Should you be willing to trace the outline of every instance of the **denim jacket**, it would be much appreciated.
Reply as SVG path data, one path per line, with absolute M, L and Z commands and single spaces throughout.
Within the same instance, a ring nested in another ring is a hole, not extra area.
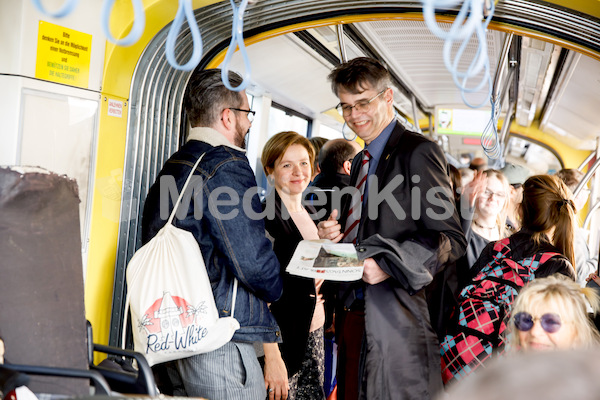
M 221 317 L 230 315 L 234 275 L 239 280 L 234 316 L 239 322 L 241 327 L 234 335 L 232 340 L 247 342 L 281 342 L 281 335 L 278 326 L 266 303 L 276 301 L 282 295 L 282 282 L 279 263 L 270 242 L 266 237 L 260 201 L 258 195 L 244 197 L 247 191 L 257 186 L 253 172 L 243 150 L 230 144 L 224 136 L 210 128 L 192 128 L 187 143 L 166 162 L 155 183 L 150 189 L 144 205 L 142 224 L 142 239 L 145 243 L 155 236 L 166 222 L 180 191 L 197 159 L 205 153 L 189 185 L 178 212 L 185 215 L 176 214 L 174 224 L 178 227 L 191 232 L 199 243 L 212 287 L 216 305 Z M 175 183 L 178 193 L 173 192 Z M 184 211 L 187 204 L 187 216 Z M 168 188 L 173 188 L 170 194 Z

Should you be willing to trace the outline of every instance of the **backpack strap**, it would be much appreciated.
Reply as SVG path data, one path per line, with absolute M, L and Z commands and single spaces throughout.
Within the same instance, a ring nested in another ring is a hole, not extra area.
M 190 173 L 184 184 L 177 200 L 174 205 L 173 210 L 168 220 L 167 224 L 171 224 L 176 214 L 176 212 L 183 198 L 184 194 L 193 175 L 200 162 L 206 153 L 203 153 L 198 159 L 192 168 Z
M 174 205 L 173 211 L 172 212 L 167 223 L 171 224 L 176 214 L 176 212 L 183 198 L 185 192 L 187 188 L 196 169 L 206 153 L 203 153 L 198 159 L 191 170 L 191 171 L 183 186 L 178 198 Z M 234 279 L 232 293 L 232 298 L 231 317 L 234 317 L 235 306 L 236 302 L 237 295 L 238 281 L 234 275 Z

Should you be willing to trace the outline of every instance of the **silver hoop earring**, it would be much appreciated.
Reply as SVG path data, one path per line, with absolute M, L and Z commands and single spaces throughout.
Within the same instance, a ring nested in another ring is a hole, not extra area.
M 347 123 L 344 123 L 342 130 L 342 134 L 345 140 L 346 139 L 348 141 L 353 141 L 357 136 L 358 135 L 347 126 Z M 348 138 L 347 135 L 347 131 L 349 131 L 353 133 L 355 135 L 351 138 Z

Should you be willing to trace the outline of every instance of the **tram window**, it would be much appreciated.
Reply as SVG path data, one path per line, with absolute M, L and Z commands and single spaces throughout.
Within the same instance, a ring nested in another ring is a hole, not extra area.
M 508 146 L 509 146 L 506 161 L 516 163 L 524 164 L 535 174 L 552 174 L 563 168 L 560 160 L 554 153 L 547 148 L 538 144 L 522 138 L 514 136 L 510 138 Z
M 332 140 L 330 139 L 334 139 L 343 138 L 342 133 L 340 129 L 335 129 L 330 127 L 323 124 L 321 124 L 319 128 L 318 134 L 314 134 L 314 136 L 318 136 L 326 138 Z
M 269 113 L 269 117 L 268 136 L 269 138 L 279 132 L 286 131 L 294 131 L 306 137 L 309 137 L 309 128 L 310 124 L 308 119 L 293 115 L 279 108 L 273 104 L 273 106 Z
M 91 203 L 95 164 L 95 149 L 97 137 L 99 106 L 99 101 L 91 98 L 78 97 L 78 94 L 66 95 L 31 89 L 24 89 L 21 128 L 21 145 L 20 164 L 38 166 L 58 174 L 64 174 L 77 181 L 79 196 L 81 200 L 79 208 L 80 216 L 80 228 L 82 243 L 82 257 L 84 274 L 86 268 L 91 212 Z M 102 193 L 103 201 L 111 204 L 111 210 L 120 198 L 118 194 L 122 188 L 110 175 L 95 183 Z M 109 215 L 117 222 L 119 217 L 118 213 Z

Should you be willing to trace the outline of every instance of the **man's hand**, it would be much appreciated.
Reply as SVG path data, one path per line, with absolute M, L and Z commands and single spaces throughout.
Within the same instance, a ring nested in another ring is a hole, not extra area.
M 341 233 L 341 226 L 337 220 L 338 210 L 334 209 L 326 221 L 322 221 L 317 225 L 318 229 L 318 234 L 320 239 L 328 239 L 335 243 L 339 242 L 343 237 L 343 233 Z
M 373 258 L 368 258 L 364 260 L 363 281 L 369 284 L 374 285 L 383 281 L 390 277 L 387 273 L 382 270 Z

